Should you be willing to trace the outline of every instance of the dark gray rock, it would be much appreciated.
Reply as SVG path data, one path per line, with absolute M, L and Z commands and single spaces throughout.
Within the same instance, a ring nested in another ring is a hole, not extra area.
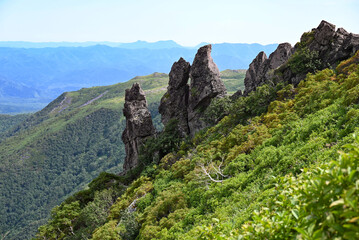
M 245 93 L 247 94 L 252 91 L 256 89 L 256 87 L 260 85 L 262 80 L 264 66 L 264 62 L 267 60 L 267 56 L 264 52 L 260 52 L 252 62 L 249 66 L 248 70 L 246 72 L 245 81 L 244 79 L 245 89 Z M 234 95 L 238 95 L 237 91 Z
M 210 103 L 213 98 L 218 98 L 226 96 L 226 89 L 220 77 L 220 74 L 217 66 L 214 62 L 211 56 L 212 45 L 207 45 L 200 48 L 197 53 L 193 62 L 190 72 L 191 83 L 190 84 L 189 102 L 188 109 L 188 123 L 190 131 L 190 135 L 192 136 L 199 130 L 207 126 L 201 119 L 203 115 L 203 111 L 208 107 Z
M 335 68 L 338 63 L 351 57 L 355 52 L 359 50 L 359 34 L 348 33 L 345 29 L 341 28 L 336 29 L 335 25 L 322 20 L 318 27 L 311 30 L 311 32 L 304 33 L 301 38 L 301 44 L 306 43 L 306 47 L 311 51 L 314 51 L 318 53 L 318 58 L 321 64 L 317 69 L 320 70 L 328 67 Z M 283 77 L 283 81 L 298 85 L 301 80 L 305 79 L 306 75 L 306 72 L 302 73 L 293 73 L 288 67 L 284 67 L 282 72 Z M 308 35 L 311 36 L 308 40 Z M 298 45 L 295 50 L 299 47 Z
M 188 115 L 187 111 L 189 94 L 189 88 L 188 84 L 190 68 L 190 63 L 186 62 L 183 58 L 180 58 L 179 61 L 174 63 L 169 74 L 169 83 L 167 91 L 161 99 L 159 108 L 159 112 L 161 116 L 162 123 L 166 126 L 170 119 L 176 119 L 178 122 L 178 129 L 183 138 L 189 134 L 188 119 Z
M 318 53 L 318 59 L 320 63 L 317 67 L 318 71 L 327 67 L 334 67 L 341 61 L 347 59 L 352 56 L 355 52 L 359 50 L 359 35 L 350 33 L 342 28 L 336 29 L 334 25 L 325 21 L 322 21 L 317 28 L 312 29 L 312 31 L 302 35 L 300 44 L 297 44 L 293 49 L 289 43 L 281 43 L 274 52 L 267 58 L 263 52 L 260 52 L 250 65 L 245 78 L 245 90 L 243 96 L 247 96 L 251 91 L 255 91 L 257 87 L 263 84 L 270 84 L 275 85 L 280 81 L 291 83 L 297 86 L 299 82 L 305 78 L 307 72 L 293 72 L 287 63 L 293 53 L 298 50 L 305 47 Z M 235 99 L 243 95 L 238 92 L 231 97 Z
M 286 63 L 293 52 L 292 46 L 288 43 L 283 43 L 278 45 L 277 49 L 267 58 L 264 52 L 260 52 L 250 65 L 248 71 L 247 69 L 246 76 L 244 81 L 245 87 L 244 95 L 248 95 L 251 91 L 255 91 L 258 86 L 262 85 L 271 81 L 273 77 L 275 70 L 283 64 Z
M 312 51 L 316 51 L 319 53 L 319 57 L 323 63 L 323 67 L 332 66 L 330 67 L 335 67 L 339 62 L 348 58 L 352 55 L 359 50 L 359 34 L 348 33 L 345 29 L 341 28 L 336 29 L 335 25 L 334 25 L 323 20 L 318 27 L 312 30 L 312 33 L 314 36 L 313 40 L 310 42 L 308 48 Z
M 145 139 L 155 134 L 155 129 L 153 125 L 151 115 L 147 107 L 147 103 L 145 95 L 139 84 L 135 82 L 131 89 L 126 89 L 125 96 L 125 102 L 124 106 L 123 113 L 126 118 L 126 127 L 122 135 L 122 140 L 125 144 L 126 156 L 123 167 L 124 171 L 126 172 L 132 169 L 138 165 L 138 151 L 140 146 L 144 143 Z

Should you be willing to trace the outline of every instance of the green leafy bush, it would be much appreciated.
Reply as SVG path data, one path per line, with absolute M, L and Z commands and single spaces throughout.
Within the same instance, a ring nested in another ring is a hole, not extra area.
M 314 73 L 315 71 L 323 69 L 323 64 L 319 57 L 319 53 L 316 51 L 312 51 L 310 50 L 306 47 L 297 50 L 291 57 L 288 62 L 288 65 L 293 73 L 300 74 L 300 73 L 304 74 L 309 72 Z
M 343 146 L 349 150 L 347 153 L 341 152 L 338 160 L 324 163 L 313 169 L 304 169 L 302 174 L 297 178 L 292 176 L 288 176 L 281 178 L 274 191 L 272 200 L 264 207 L 253 216 L 253 220 L 245 223 L 242 227 L 242 238 L 247 239 L 359 239 L 359 191 L 358 187 L 359 179 L 359 137 L 356 137 L 356 144 L 350 144 Z
M 206 109 L 204 112 L 203 116 L 203 120 L 208 124 L 211 126 L 219 122 L 224 116 L 229 115 L 232 103 L 231 98 L 227 96 L 225 97 L 212 99 L 211 103 L 210 104 Z

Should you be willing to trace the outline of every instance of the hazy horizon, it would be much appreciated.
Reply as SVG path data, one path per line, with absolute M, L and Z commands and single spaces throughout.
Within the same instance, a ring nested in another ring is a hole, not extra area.
M 183 45 L 173 40 L 163 40 L 151 41 L 139 40 L 131 42 L 125 42 L 105 41 L 16 41 L 18 40 L 12 41 L 1 41 L 0 39 L 0 43 L 20 43 L 41 44 L 62 44 L 60 43 L 69 44 L 93 44 L 91 43 L 98 44 L 107 44 L 105 43 L 114 44 L 126 44 L 145 43 L 152 44 L 164 42 L 172 42 L 182 47 L 190 47 L 188 48 L 198 47 L 199 45 L 210 44 L 243 44 L 254 45 L 256 44 L 266 46 L 271 45 L 275 45 L 280 44 L 275 42 L 266 44 L 257 43 L 257 42 L 252 43 L 240 42 L 200 42 L 193 45 Z
M 140 40 L 150 42 L 156 42 L 170 39 L 183 46 L 196 46 L 202 42 L 219 43 L 258 43 L 264 45 L 275 43 L 288 42 L 292 44 L 298 42 L 302 33 L 318 26 L 321 20 L 325 20 L 345 29 L 350 32 L 359 33 L 359 3 L 354 0 L 345 0 L 341 1 L 327 0 L 308 1 L 310 0 L 293 1 L 277 0 L 271 1 L 259 0 L 251 1 L 225 0 L 220 2 L 212 0 L 200 0 L 194 2 L 189 0 L 175 1 L 149 0 L 128 1 L 105 0 L 101 1 L 91 0 L 79 0 L 75 1 L 67 0 L 34 0 L 30 1 L 22 0 L 2 0 L 0 4 L 0 41 L 53 42 L 107 42 L 130 43 Z

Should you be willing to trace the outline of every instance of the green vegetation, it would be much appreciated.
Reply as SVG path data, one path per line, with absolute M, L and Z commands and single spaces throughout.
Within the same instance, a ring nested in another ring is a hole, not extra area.
M 323 64 L 321 60 L 317 51 L 312 51 L 307 48 L 308 47 L 298 48 L 297 50 L 293 55 L 289 61 L 288 64 L 293 73 L 299 74 L 300 73 L 306 73 L 310 72 L 313 73 L 318 70 L 323 68 Z
M 38 226 L 46 223 L 51 209 L 73 194 L 77 200 L 69 202 L 73 205 L 67 207 L 61 206 L 52 212 L 52 222 L 54 229 L 42 228 L 41 232 L 49 238 L 59 234 L 58 229 L 67 234 L 71 231 L 69 224 L 75 224 L 74 232 L 80 231 L 82 235 L 90 236 L 92 232 L 99 224 L 103 224 L 107 215 L 107 204 L 111 203 L 110 198 L 116 198 L 120 193 L 114 189 L 98 189 L 90 193 L 86 190 L 77 193 L 102 172 L 116 173 L 121 172 L 125 152 L 121 137 L 125 124 L 122 112 L 125 89 L 130 88 L 134 82 L 139 82 L 144 89 L 155 126 L 159 130 L 163 128 L 158 111 L 159 101 L 165 92 L 168 81 L 168 74 L 155 73 L 144 77 L 137 77 L 127 82 L 104 87 L 85 88 L 75 92 L 64 93 L 42 110 L 29 116 L 21 115 L 0 117 L 1 136 L 0 143 L 0 210 L 0 236 L 7 234 L 7 239 L 26 239 L 34 235 Z M 66 220 L 67 225 L 59 225 L 64 217 L 61 211 L 74 217 Z M 170 151 L 180 143 L 174 142 L 175 145 L 163 148 L 164 154 Z M 88 209 L 78 215 L 71 215 L 73 211 L 80 209 Z M 91 209 L 98 207 L 106 207 L 93 214 Z M 166 130 L 163 136 L 162 142 L 167 141 Z M 98 221 L 91 223 L 97 217 Z M 75 204 L 79 201 L 79 208 Z M 131 216 L 126 221 L 131 221 Z
M 10 232 L 6 237 L 12 239 L 25 239 L 34 234 L 38 226 L 45 223 L 51 208 L 63 201 L 66 197 L 82 189 L 94 178 L 104 171 L 119 173 L 122 169 L 122 162 L 124 158 L 124 146 L 121 140 L 121 135 L 125 125 L 122 109 L 124 102 L 124 90 L 131 87 L 134 82 L 140 82 L 145 91 L 150 103 L 159 101 L 165 90 L 158 90 L 162 86 L 166 86 L 168 79 L 166 74 L 155 74 L 144 77 L 138 77 L 128 82 L 106 87 L 96 87 L 63 94 L 41 111 L 34 114 L 21 123 L 5 133 L 0 145 L 0 173 L 0 206 L 0 216 L 0 233 Z M 90 102 L 102 94 L 103 96 L 94 101 Z
M 221 72 L 220 73 L 221 78 L 223 81 L 226 87 L 227 91 L 228 94 L 231 95 L 239 90 L 239 89 L 244 90 L 244 80 L 246 72 L 246 70 L 230 70 L 228 69 Z
M 275 88 L 264 85 L 248 96 L 240 98 L 235 103 L 227 102 L 230 114 L 226 116 L 216 125 L 200 132 L 189 142 L 182 142 L 177 151 L 167 154 L 159 162 L 147 161 L 147 166 L 137 179 L 133 181 L 111 207 L 105 223 L 98 223 L 92 234 L 92 239 L 277 239 L 357 239 L 359 230 L 358 191 L 359 138 L 353 139 L 353 133 L 359 133 L 359 67 L 356 54 L 353 58 L 340 64 L 336 70 L 327 69 L 311 74 L 295 88 L 291 85 L 279 85 Z M 69 217 L 65 220 L 64 232 L 74 228 L 74 217 L 79 216 L 84 208 L 77 208 L 76 203 L 65 203 L 61 210 L 55 208 L 52 219 L 42 229 L 55 227 L 57 216 L 62 216 L 63 211 L 70 209 Z M 70 234 L 55 237 L 69 239 L 78 235 L 81 228 Z M 155 153 L 159 149 L 155 147 L 147 153 Z
M 26 114 L 10 115 L 6 115 L 0 114 L 0 135 L 15 126 L 22 122 L 27 118 L 31 115 L 30 114 Z

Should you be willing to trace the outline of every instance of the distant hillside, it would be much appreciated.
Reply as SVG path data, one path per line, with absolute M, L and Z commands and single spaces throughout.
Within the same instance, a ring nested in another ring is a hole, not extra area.
M 50 209 L 61 202 L 69 195 L 83 188 L 102 171 L 117 173 L 121 171 L 124 157 L 124 146 L 121 140 L 121 135 L 124 128 L 124 118 L 122 112 L 124 101 L 124 91 L 135 82 L 139 82 L 146 93 L 148 103 L 155 125 L 158 129 L 162 128 L 158 111 L 159 100 L 165 92 L 168 82 L 168 75 L 163 73 L 156 73 L 143 77 L 136 77 L 129 81 L 109 86 L 87 88 L 77 91 L 64 93 L 43 109 L 27 118 L 21 123 L 16 125 L 15 119 L 9 116 L 0 117 L 0 124 L 8 124 L 0 138 L 0 206 L 5 206 L 0 208 L 0 233 L 4 233 L 10 230 L 9 239 L 27 239 L 34 234 L 39 225 L 44 224 L 49 215 Z M 244 76 L 242 71 L 227 70 L 223 73 L 225 82 L 232 88 L 243 86 Z
M 13 127 L 19 124 L 24 121 L 24 120 L 30 116 L 30 114 L 18 114 L 13 116 L 0 114 L 0 138 L 1 138 L 3 133 L 7 131 Z
M 6 79 L 7 83 L 0 81 L 0 113 L 15 113 L 39 110 L 63 92 L 77 90 L 85 87 L 102 86 L 114 84 L 125 81 L 139 75 L 146 75 L 156 72 L 169 72 L 172 64 L 182 56 L 191 63 L 197 49 L 183 47 L 172 41 L 164 41 L 153 43 L 139 41 L 131 44 L 121 44 L 115 47 L 103 45 L 86 45 L 91 43 L 83 43 L 85 47 L 72 47 L 72 43 L 11 43 L 20 46 L 38 48 L 20 48 L 0 47 L 0 79 Z M 225 44 L 213 44 L 212 55 L 220 70 L 231 69 L 246 69 L 251 61 L 259 51 L 265 51 L 268 55 L 276 48 L 277 44 L 268 45 L 250 44 Z M 11 88 L 17 90 L 16 97 L 7 95 L 9 86 L 11 82 Z M 69 47 L 50 47 L 44 48 L 44 46 L 58 46 L 62 44 Z M 14 46 L 9 43 L 2 42 L 2 46 Z M 22 105 L 17 104 L 19 101 Z

